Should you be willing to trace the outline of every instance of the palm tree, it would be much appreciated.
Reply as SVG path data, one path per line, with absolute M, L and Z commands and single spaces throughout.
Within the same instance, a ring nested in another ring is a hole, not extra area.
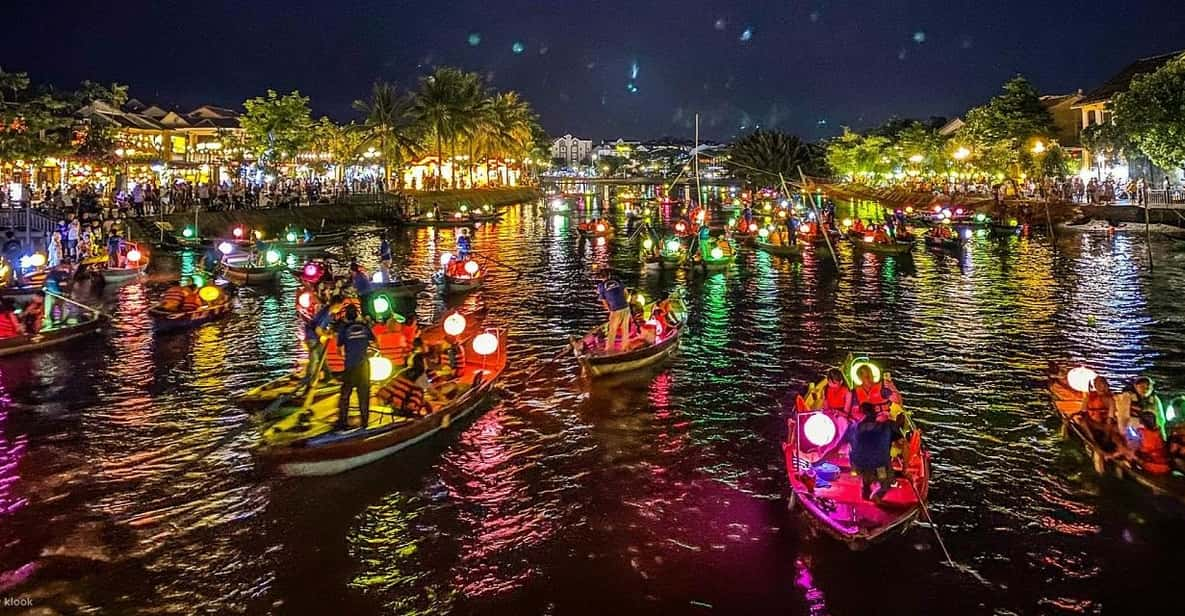
M 391 180 L 390 168 L 392 160 L 402 161 L 407 156 L 413 155 L 419 143 L 415 120 L 412 114 L 412 102 L 409 96 L 400 95 L 393 84 L 377 80 L 373 85 L 370 100 L 355 100 L 353 107 L 365 116 L 363 127 L 369 141 L 377 141 L 383 164 L 384 176 L 389 184 Z
M 775 131 L 758 130 L 732 144 L 728 149 L 728 159 L 725 163 L 734 176 L 753 187 L 776 186 L 779 182 L 779 175 L 788 179 L 796 177 L 798 168 L 811 175 L 826 175 L 826 167 L 820 148 L 804 142 L 795 136 Z
M 432 74 L 420 79 L 419 88 L 413 99 L 411 114 L 418 122 L 423 130 L 431 134 L 435 142 L 437 158 L 437 191 L 442 187 L 443 145 L 446 140 L 452 142 L 460 122 L 458 115 L 459 101 L 465 88 L 466 77 L 462 71 L 451 67 L 440 67 Z
M 487 100 L 473 140 L 478 150 L 487 160 L 492 157 L 505 158 L 524 158 L 528 155 L 532 140 L 532 126 L 533 116 L 528 105 L 519 96 L 517 92 L 497 93 Z M 508 183 L 508 179 L 503 175 L 503 184 Z

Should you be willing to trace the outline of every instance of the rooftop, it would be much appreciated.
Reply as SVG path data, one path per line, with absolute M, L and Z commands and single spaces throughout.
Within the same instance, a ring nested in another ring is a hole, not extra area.
M 1098 88 L 1086 94 L 1075 106 L 1081 106 L 1110 101 L 1116 94 L 1126 91 L 1135 77 L 1155 71 L 1176 58 L 1185 55 L 1185 50 L 1179 50 L 1170 53 L 1139 59 L 1129 65 Z

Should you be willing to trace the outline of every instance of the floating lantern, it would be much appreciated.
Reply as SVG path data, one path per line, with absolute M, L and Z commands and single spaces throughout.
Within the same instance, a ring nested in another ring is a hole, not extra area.
M 235 238 L 242 238 L 244 234 L 244 229 L 241 227 L 233 227 L 232 233 Z
M 465 263 L 464 267 L 464 271 L 471 276 L 475 276 L 479 273 L 480 267 L 476 261 L 470 260 Z
M 643 242 L 643 248 L 648 251 L 652 249 L 653 247 L 653 242 L 650 238 L 646 238 Z
M 371 282 L 375 284 L 383 284 L 387 281 L 384 280 L 383 271 L 376 271 L 371 277 Z
M 1078 392 L 1085 393 L 1089 391 L 1094 380 L 1098 375 L 1091 369 L 1084 367 L 1077 367 L 1068 371 L 1067 376 L 1067 380 L 1071 388 Z
M 719 260 L 723 258 L 724 254 L 723 250 L 719 247 L 713 247 L 710 252 L 710 256 L 715 260 Z
M 860 368 L 866 366 L 870 369 L 873 382 L 880 382 L 881 378 L 881 371 L 877 365 L 866 359 L 859 359 L 852 363 L 849 370 L 849 377 L 852 383 L 857 386 L 862 384 L 858 374 Z
M 208 303 L 212 303 L 219 299 L 221 295 L 221 290 L 216 286 L 211 285 L 209 286 L 203 286 L 199 291 L 199 297 L 204 301 Z
M 370 373 L 370 381 L 383 381 L 387 379 L 392 375 L 394 368 L 393 364 L 389 359 L 379 356 L 373 356 L 368 358 Z
M 320 267 L 316 263 L 310 262 L 303 267 L 303 273 L 306 278 L 313 279 L 318 279 L 321 275 Z
M 970 229 L 964 229 L 963 231 L 963 235 L 964 239 L 970 239 L 972 236 L 972 230 Z
M 453 256 L 450 252 L 445 252 L 441 254 L 439 261 L 442 268 L 447 267 L 451 260 L 452 260 Z
M 678 240 L 672 239 L 667 242 L 666 247 L 669 252 L 678 252 L 682 246 Z
M 951 210 L 949 209 L 942 209 L 941 214 L 942 218 L 947 219 L 951 218 L 952 214 Z
M 933 209 L 934 213 L 938 213 L 942 210 L 942 206 L 940 205 L 935 205 Z
M 964 209 L 960 207 L 961 208 L 956 208 L 955 213 L 955 214 L 960 216 L 963 215 L 964 211 Z
M 219 243 L 218 250 L 224 255 L 228 255 L 235 250 L 234 249 L 233 245 L 228 242 L 224 242 Z
M 458 336 L 465 330 L 467 323 L 466 318 L 458 312 L 453 312 L 443 321 L 443 326 L 445 333 L 451 336 Z
M 31 255 L 30 254 L 28 262 L 30 266 L 35 267 L 43 267 L 46 263 L 46 255 L 39 253 L 35 253 Z
M 128 261 L 132 263 L 137 263 L 141 260 L 142 256 L 141 252 L 137 249 L 133 248 L 127 252 L 126 256 Z
M 298 305 L 302 308 L 307 310 L 307 309 L 311 308 L 313 300 L 312 297 L 312 293 L 308 291 L 303 291 L 298 297 Z
M 912 206 L 908 206 L 904 209 L 906 214 L 911 214 L 914 212 L 914 208 Z
M 844 218 L 841 223 L 843 227 L 851 227 L 853 223 L 853 222 L 851 218 Z
M 296 233 L 292 231 L 288 231 L 286 235 L 286 240 L 290 243 L 296 242 L 297 238 L 297 237 Z
M 386 296 L 380 295 L 376 295 L 371 302 L 373 310 L 376 317 L 380 317 L 388 312 L 391 308 L 390 303 Z
M 822 447 L 832 442 L 836 435 L 837 431 L 836 425 L 830 417 L 823 413 L 815 413 L 808 417 L 803 425 L 804 435 L 809 442 L 817 447 Z
M 265 254 L 265 260 L 267 264 L 274 264 L 280 261 L 282 255 L 277 251 L 272 249 L 268 249 Z
M 468 212 L 469 209 L 468 206 L 463 204 L 459 208 L 461 212 Z
M 758 230 L 758 236 L 763 239 L 767 239 L 770 234 L 770 232 L 767 228 L 762 228 Z
M 195 236 L 195 231 L 193 227 L 188 227 L 188 226 L 183 229 L 182 234 L 184 238 L 190 239 Z
M 475 337 L 472 344 L 474 352 L 482 356 L 486 356 L 495 353 L 499 346 L 499 338 L 494 334 L 486 332 Z
M 783 218 L 783 219 L 787 217 L 787 212 L 784 210 L 779 210 L 778 215 L 779 218 Z
M 1013 218 L 1008 220 L 1008 225 L 1011 226 L 1018 226 L 1018 222 L 1017 219 Z

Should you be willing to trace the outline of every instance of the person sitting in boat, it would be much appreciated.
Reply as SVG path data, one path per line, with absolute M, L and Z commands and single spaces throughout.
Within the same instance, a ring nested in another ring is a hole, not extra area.
M 1141 410 L 1135 417 L 1138 422 L 1136 437 L 1138 444 L 1135 458 L 1144 472 L 1151 474 L 1168 474 L 1171 470 L 1168 446 L 1163 436 L 1155 413 L 1147 410 Z
M 1168 450 L 1170 461 L 1175 471 L 1185 473 L 1185 422 L 1179 422 L 1169 426 Z
M 14 302 L 11 298 L 0 298 L 0 339 L 6 339 L 24 334 L 24 330 L 20 320 L 16 314 Z
M 749 225 L 753 222 L 754 218 L 753 210 L 750 205 L 746 204 L 742 211 L 742 220 L 746 223 L 744 229 L 748 230 L 750 228 Z
M 368 424 L 370 389 L 370 367 L 367 350 L 376 339 L 371 328 L 358 319 L 359 313 L 357 306 L 346 306 L 342 327 L 338 328 L 337 341 L 338 348 L 344 357 L 344 368 L 339 395 L 339 415 L 333 429 L 340 431 L 348 429 L 349 408 L 351 395 L 356 389 L 361 421 L 360 425 L 364 430 Z
M 874 243 L 879 244 L 889 244 L 893 243 L 893 240 L 890 236 L 883 225 L 877 225 L 872 234 Z
M 797 243 L 797 239 L 799 222 L 795 217 L 791 216 L 786 219 L 785 224 L 785 232 L 784 245 L 791 246 Z
M 205 302 L 200 296 L 199 288 L 191 279 L 184 287 L 185 296 L 181 305 L 181 310 L 185 312 L 193 312 L 199 310 Z
M 901 438 L 901 434 L 896 423 L 882 419 L 872 403 L 866 402 L 860 405 L 861 418 L 858 423 L 851 425 L 844 434 L 844 440 L 849 446 L 849 460 L 854 470 L 860 475 L 862 484 L 861 493 L 863 499 L 880 502 L 895 483 L 891 468 L 891 453 L 893 442 Z M 872 487 L 874 483 L 880 486 L 874 494 Z
M 1153 414 L 1159 427 L 1161 428 L 1163 437 L 1164 416 L 1162 403 L 1154 388 L 1154 382 L 1150 377 L 1140 376 L 1133 380 L 1115 399 L 1115 414 L 1118 430 L 1131 441 L 1131 434 L 1139 429 L 1139 414 L 1146 411 Z
M 1115 396 L 1110 391 L 1109 384 L 1105 377 L 1098 375 L 1093 382 L 1093 388 L 1083 398 L 1082 408 L 1074 417 L 1080 421 L 1084 421 L 1094 433 L 1097 441 L 1107 447 L 1114 444 L 1114 431 L 1116 408 Z
M 44 315 L 45 291 L 37 291 L 33 296 L 30 302 L 24 306 L 21 314 L 25 330 L 32 335 L 41 331 L 44 324 Z
M 851 227 L 852 232 L 860 234 L 864 233 L 866 229 L 865 225 L 861 219 L 857 218 L 854 221 Z
M 672 304 L 669 293 L 664 292 L 658 299 L 651 310 L 650 318 L 659 322 L 665 328 L 675 327 L 679 326 L 680 322 Z
M 471 239 L 469 236 L 469 230 L 465 228 L 459 228 L 456 240 L 456 253 L 458 258 L 463 261 L 463 260 L 467 259 L 471 249 Z
M 857 370 L 857 377 L 860 383 L 854 390 L 855 402 L 863 410 L 865 404 L 871 404 L 873 409 L 877 412 L 886 411 L 892 403 L 894 394 L 893 390 L 883 382 L 874 382 L 871 368 L 867 365 L 861 365 Z
M 186 289 L 190 283 L 190 279 L 186 277 L 180 280 L 179 284 L 170 286 L 163 295 L 160 304 L 160 309 L 170 312 L 180 312 L 189 294 Z
M 351 274 L 350 277 L 350 283 L 356 290 L 360 297 L 364 297 L 371 292 L 371 281 L 365 270 L 355 261 L 349 265 Z
M 602 281 L 597 288 L 598 296 L 602 304 L 608 312 L 608 318 L 604 351 L 613 351 L 619 332 L 622 338 L 622 348 L 628 348 L 630 341 L 630 304 L 627 297 L 626 288 L 620 281 L 613 277 L 610 271 L 606 270 L 602 275 Z

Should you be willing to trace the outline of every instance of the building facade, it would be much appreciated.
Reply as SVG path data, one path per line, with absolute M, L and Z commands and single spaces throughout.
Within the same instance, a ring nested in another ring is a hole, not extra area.
M 570 134 L 566 134 L 555 140 L 551 148 L 551 156 L 553 160 L 564 160 L 567 166 L 574 167 L 583 164 L 587 159 L 591 159 L 593 145 L 591 140 L 581 139 L 574 137 Z

